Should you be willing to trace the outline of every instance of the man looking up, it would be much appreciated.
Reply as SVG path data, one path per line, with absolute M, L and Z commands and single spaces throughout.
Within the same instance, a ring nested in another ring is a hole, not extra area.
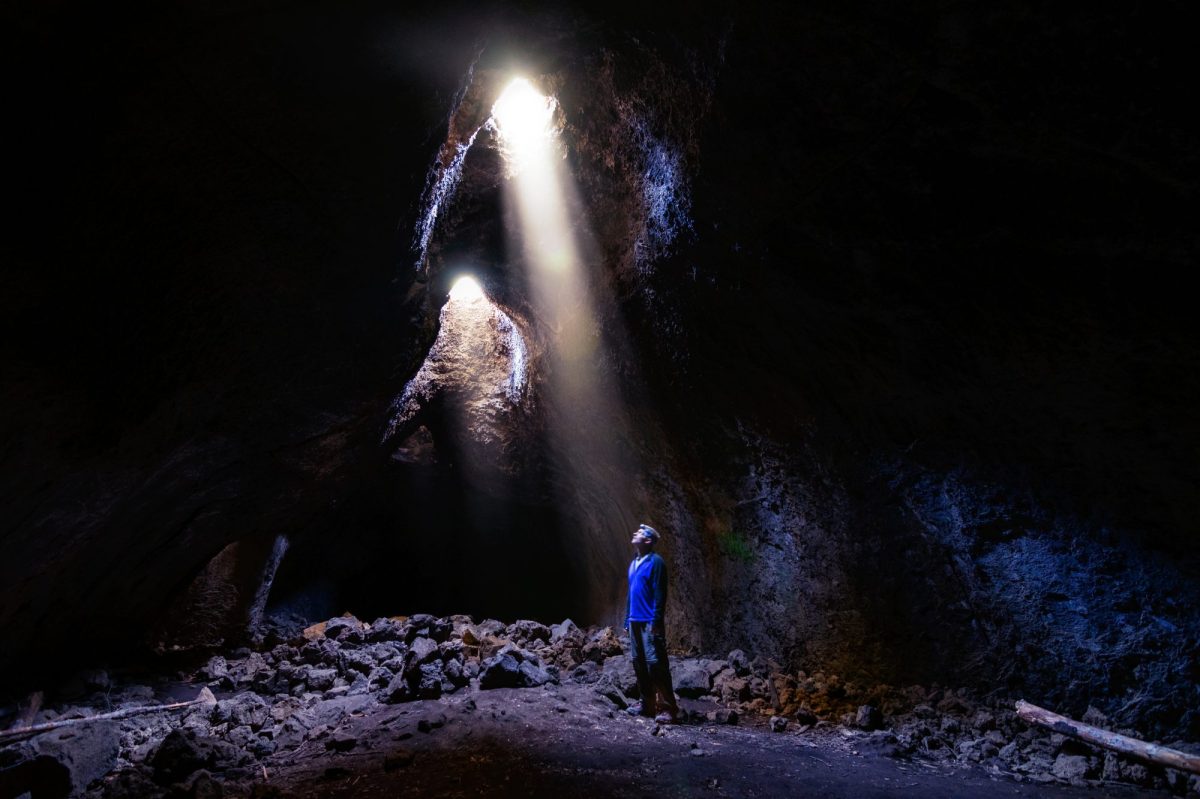
M 625 627 L 629 634 L 630 656 L 638 681 L 642 702 L 629 707 L 630 714 L 652 717 L 659 723 L 674 723 L 679 713 L 674 694 L 666 649 L 664 614 L 667 599 L 668 577 L 665 561 L 653 550 L 659 539 L 659 531 L 642 523 L 635 532 L 631 542 L 637 553 L 628 570 L 629 589 Z M 660 703 L 664 712 L 655 715 Z

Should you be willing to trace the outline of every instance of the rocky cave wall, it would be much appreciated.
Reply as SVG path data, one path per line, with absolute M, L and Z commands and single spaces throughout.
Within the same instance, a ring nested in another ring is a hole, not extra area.
M 6 336 L 3 620 L 15 640 L 0 668 L 24 678 L 82 644 L 99 661 L 161 630 L 161 607 L 203 606 L 209 580 L 226 586 L 222 618 L 165 637 L 205 644 L 237 641 L 271 541 L 290 539 L 272 595 L 274 609 L 318 616 L 420 611 L 611 620 L 612 549 L 589 555 L 579 536 L 629 516 L 659 525 L 673 574 L 673 643 L 710 652 L 742 647 L 791 665 L 887 683 L 942 681 L 1017 692 L 1074 713 L 1093 703 L 1122 725 L 1199 736 L 1200 597 L 1195 586 L 1197 340 L 1177 270 L 1195 261 L 1197 241 L 1186 210 L 1197 179 L 1169 22 L 1137 13 L 909 9 L 902 17 L 807 6 L 787 31 L 770 12 L 745 9 L 683 25 L 676 16 L 413 9 L 407 17 L 381 4 L 334 10 L 278 4 L 239 12 L 128 18 L 112 48 L 89 41 L 81 18 L 35 16 L 25 23 L 33 44 L 65 36 L 72 58 L 45 67 L 22 97 L 37 121 L 25 144 L 47 158 L 20 174 L 31 236 L 17 240 L 5 316 L 20 336 Z M 509 268 L 498 159 L 485 134 L 474 143 L 417 270 L 407 247 L 434 156 L 445 166 L 482 120 L 505 68 L 529 69 L 559 99 L 563 140 L 591 240 L 587 258 L 611 375 L 628 413 L 623 497 L 581 492 L 564 459 L 537 446 L 546 404 L 490 420 L 502 447 L 481 452 L 455 423 L 454 398 L 430 406 L 399 442 L 379 445 L 394 403 L 432 349 L 455 266 L 466 260 L 532 346 L 532 396 L 538 396 L 538 349 L 550 339 Z M 78 114 L 88 135 L 63 135 Z

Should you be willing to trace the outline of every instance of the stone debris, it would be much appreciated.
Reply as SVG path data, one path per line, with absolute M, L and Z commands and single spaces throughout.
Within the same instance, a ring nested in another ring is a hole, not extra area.
M 567 681 L 591 690 L 598 701 L 622 710 L 639 699 L 636 677 L 613 628 L 580 628 L 569 620 L 550 626 L 528 619 L 505 623 L 460 616 L 441 618 L 420 614 L 362 622 L 348 615 L 313 625 L 259 652 L 243 648 L 212 657 L 191 675 L 191 689 L 206 685 L 220 696 L 215 704 L 97 727 L 66 750 L 50 733 L 21 742 L 7 760 L 58 764 L 78 793 L 107 797 L 201 795 L 219 781 L 225 796 L 249 795 L 267 758 L 313 749 L 335 755 L 363 750 L 362 730 L 347 729 L 350 720 L 367 712 L 403 713 L 404 703 L 450 695 L 463 690 L 534 689 Z M 823 672 L 789 672 L 773 662 L 735 649 L 724 657 L 671 657 L 676 690 L 685 704 L 684 723 L 757 726 L 783 735 L 831 735 L 858 753 L 979 767 L 1017 780 L 1074 784 L 1122 783 L 1186 793 L 1200 789 L 1196 777 L 1142 764 L 1024 724 L 1016 715 L 1008 698 L 979 698 L 966 688 L 863 686 Z M 35 721 L 93 714 L 97 707 L 153 701 L 154 689 L 140 685 L 120 687 L 107 673 L 89 672 L 68 686 L 77 693 L 80 684 L 92 687 L 89 703 L 43 708 Z M 426 714 L 415 723 L 418 733 L 432 734 L 447 722 L 445 714 Z M 381 765 L 389 772 L 411 764 L 414 753 L 396 749 Z M 386 729 L 386 722 L 371 734 L 402 742 L 413 733 Z M 1084 718 L 1098 727 L 1108 723 L 1101 711 L 1090 707 Z

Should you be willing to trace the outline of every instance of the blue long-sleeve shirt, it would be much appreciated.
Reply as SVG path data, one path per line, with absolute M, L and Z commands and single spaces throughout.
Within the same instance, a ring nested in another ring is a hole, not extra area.
M 625 627 L 631 622 L 662 622 L 666 606 L 668 577 L 665 561 L 657 553 L 650 553 L 639 562 L 635 559 L 630 565 L 628 574 L 629 582 L 629 591 Z

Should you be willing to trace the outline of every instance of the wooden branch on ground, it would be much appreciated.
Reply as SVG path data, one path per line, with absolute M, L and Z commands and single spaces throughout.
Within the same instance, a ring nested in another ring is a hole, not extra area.
M 1017 714 L 1025 721 L 1134 758 L 1200 775 L 1200 757 L 1167 747 L 1142 741 L 1075 721 L 1019 699 L 1016 704 Z
M 88 724 L 99 721 L 115 720 L 141 714 L 181 709 L 203 704 L 210 705 L 215 704 L 216 700 L 210 689 L 205 686 L 196 699 L 177 703 L 132 707 L 97 715 L 79 718 L 65 719 L 33 726 L 27 726 L 0 731 L 0 741 L 30 736 L 64 727 Z
M 40 709 L 43 703 L 44 695 L 43 691 L 35 691 L 28 696 L 19 706 L 14 722 L 10 725 L 10 729 L 29 726 Z

